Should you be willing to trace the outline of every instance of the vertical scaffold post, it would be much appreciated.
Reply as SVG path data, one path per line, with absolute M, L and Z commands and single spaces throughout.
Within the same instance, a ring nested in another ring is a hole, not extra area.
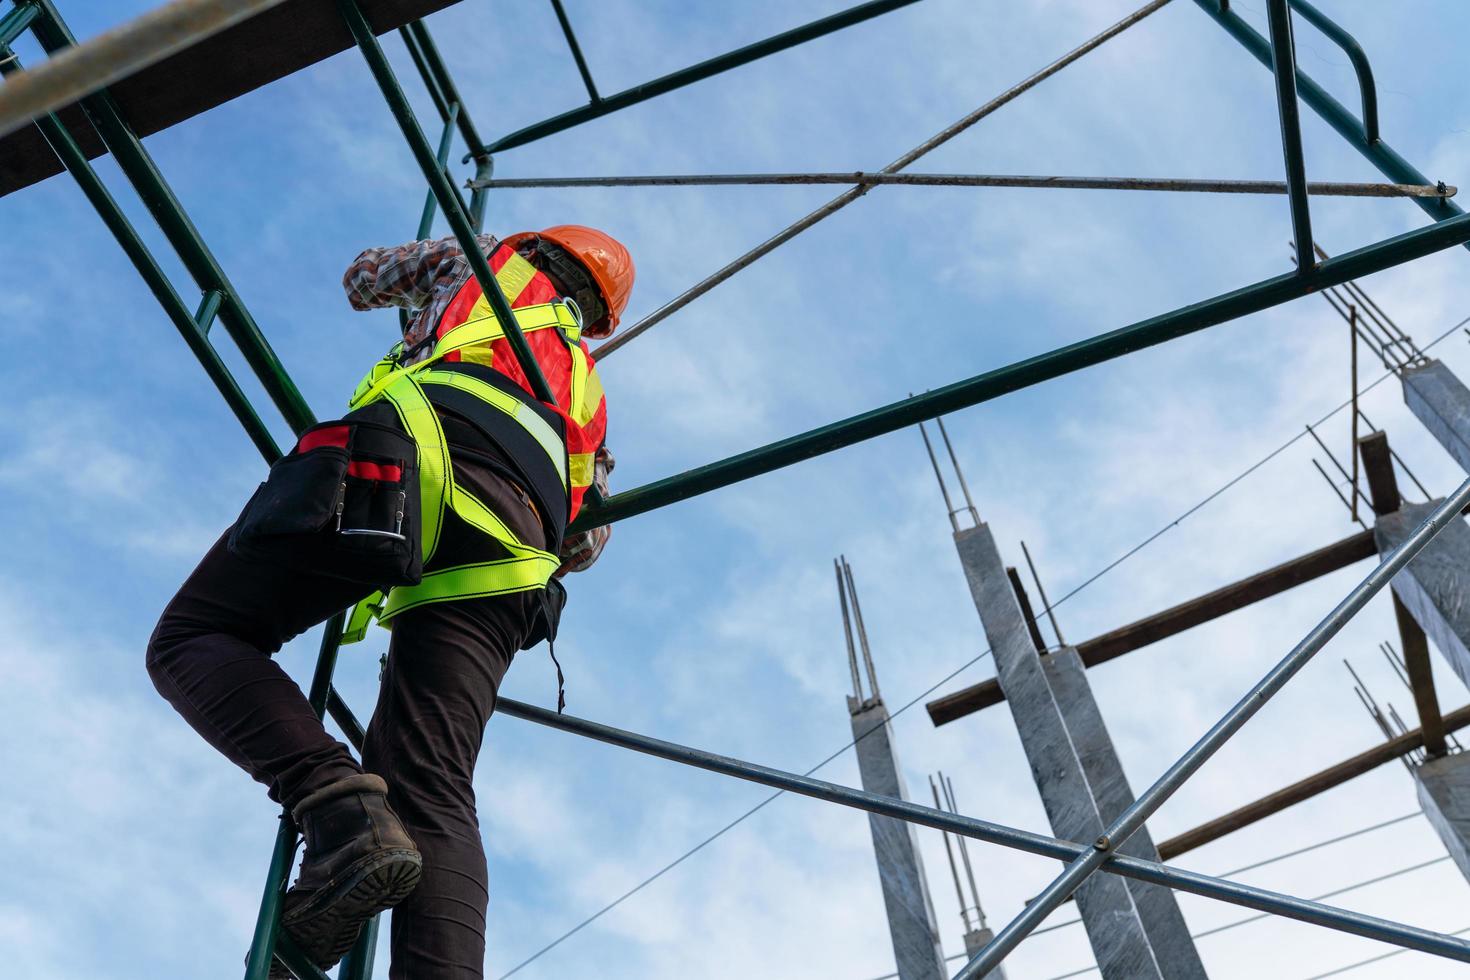
M 1299 273 L 1308 274 L 1316 264 L 1311 261 L 1313 239 L 1311 228 L 1296 81 L 1296 68 L 1290 9 L 1287 0 L 1267 0 L 1268 19 L 1272 48 L 1272 62 L 1275 81 L 1292 225 L 1297 254 L 1302 260 L 1297 263 Z

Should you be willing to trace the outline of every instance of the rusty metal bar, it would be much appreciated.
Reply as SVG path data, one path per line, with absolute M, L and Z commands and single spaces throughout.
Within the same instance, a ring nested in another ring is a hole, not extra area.
M 864 187 L 887 185 L 1144 191 L 1165 192 L 1284 195 L 1290 191 L 1286 182 L 1262 180 L 1188 179 L 1163 178 L 859 172 L 721 174 L 717 175 L 651 175 L 584 177 L 498 178 L 469 181 L 468 187 L 478 189 L 533 189 L 601 187 L 810 185 L 856 185 Z M 1421 185 L 1374 182 L 1335 182 L 1319 181 L 1306 183 L 1306 193 L 1317 196 L 1372 197 L 1454 197 L 1459 188 L 1449 185 Z

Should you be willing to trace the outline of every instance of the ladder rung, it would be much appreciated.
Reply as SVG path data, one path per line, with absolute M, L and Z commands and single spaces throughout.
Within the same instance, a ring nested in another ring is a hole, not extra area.
M 204 334 L 208 334 L 220 308 L 224 293 L 219 290 L 210 290 L 204 293 L 199 307 L 194 316 L 195 323 Z

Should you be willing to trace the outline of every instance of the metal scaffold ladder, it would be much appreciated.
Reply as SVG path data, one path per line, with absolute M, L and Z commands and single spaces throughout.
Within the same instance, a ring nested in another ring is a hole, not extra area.
M 872 0 L 614 94 L 600 95 L 561 0 L 550 0 L 590 101 L 486 144 L 421 18 L 455 0 L 179 0 L 79 46 L 52 0 L 12 0 L 0 19 L 0 140 L 0 195 L 66 170 L 81 188 L 266 462 L 280 458 L 282 449 L 215 346 L 220 324 L 285 423 L 298 434 L 316 418 L 140 139 L 353 45 L 363 56 L 429 187 L 417 234 L 426 237 L 438 212 L 459 242 L 537 397 L 554 399 L 477 242 L 491 188 L 593 184 L 786 183 L 796 181 L 850 185 L 841 195 L 688 289 L 595 353 L 609 354 L 804 230 L 878 187 L 897 184 L 1271 193 L 1285 196 L 1300 264 L 1273 277 L 624 492 L 592 500 L 571 531 L 608 524 L 895 431 L 1449 248 L 1470 244 L 1470 219 L 1450 199 L 1455 190 L 1426 178 L 1380 138 L 1372 73 L 1357 41 L 1304 0 L 1266 0 L 1270 37 L 1262 36 L 1222 0 L 1194 1 L 1273 73 L 1286 180 L 1249 182 L 901 174 L 911 163 L 1171 2 L 1153 0 L 876 172 L 495 181 L 491 157 L 912 4 L 918 0 Z M 1018 917 L 992 937 L 956 976 L 983 977 L 1093 874 L 1119 875 L 1469 963 L 1468 940 L 1122 854 L 1117 849 L 1470 502 L 1470 480 L 1446 498 L 1321 621 L 1092 843 L 1075 843 L 953 812 L 955 804 L 926 806 L 740 760 L 502 698 L 497 712 L 663 759 L 1060 861 L 1067 867 Z M 1313 252 L 1308 197 L 1316 192 L 1407 197 L 1433 220 L 1425 226 L 1330 258 Z M 245 972 L 246 980 L 264 980 L 276 959 L 298 978 L 324 978 L 279 931 L 280 911 L 299 832 L 282 814 Z M 1382 172 L 1389 184 L 1325 185 L 1307 182 L 1298 109 L 1303 101 Z M 1364 115 L 1360 120 L 1296 67 L 1291 36 L 1293 11 L 1346 51 L 1360 79 Z M 197 300 L 172 282 L 89 161 L 109 153 L 184 266 Z M 360 752 L 364 730 L 332 684 L 344 614 L 327 622 L 307 696 L 318 717 L 330 716 Z M 430 143 L 377 38 L 398 30 L 443 126 L 436 143 Z M 339 970 L 341 980 L 371 977 L 378 922 L 368 924 Z M 449 177 L 456 134 L 475 168 L 468 202 Z M 25 72 L 11 45 L 28 31 L 50 58 Z M 227 65 L 200 85 L 146 86 L 140 80 L 181 77 Z M 258 59 L 221 59 L 231 51 L 250 50 Z

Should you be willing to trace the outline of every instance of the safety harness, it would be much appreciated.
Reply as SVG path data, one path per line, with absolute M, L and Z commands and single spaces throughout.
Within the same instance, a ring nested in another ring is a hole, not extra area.
M 355 410 L 383 400 L 391 404 L 418 450 L 421 503 L 421 545 L 425 570 L 422 582 L 372 594 L 351 612 L 342 643 L 361 641 L 374 618 L 385 627 L 400 613 L 429 604 L 544 589 L 559 566 L 558 551 L 568 518 L 571 475 L 562 417 L 533 398 L 483 360 L 489 344 L 505 335 L 492 313 L 466 321 L 438 338 L 428 359 L 409 365 L 401 343 L 365 375 L 349 405 Z M 454 412 L 512 455 L 532 486 L 526 488 L 541 506 L 550 551 L 523 542 L 495 513 L 456 480 L 437 408 Z M 514 313 L 522 333 L 557 330 L 572 353 L 572 404 L 574 417 L 586 396 L 588 364 L 579 342 L 581 326 L 576 312 L 564 301 L 517 308 Z M 502 546 L 507 557 L 442 568 L 431 567 L 448 511 Z

